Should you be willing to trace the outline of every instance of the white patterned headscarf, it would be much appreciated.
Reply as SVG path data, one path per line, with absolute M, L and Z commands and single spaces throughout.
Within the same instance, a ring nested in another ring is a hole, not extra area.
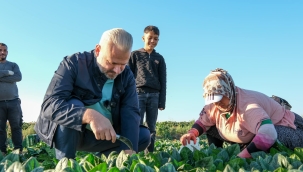
M 217 106 L 217 108 L 224 112 L 232 112 L 234 107 L 236 106 L 236 88 L 233 80 L 231 76 L 226 70 L 219 68 L 216 69 L 211 71 L 209 75 L 204 79 L 203 86 L 204 94 L 203 92 L 203 97 L 206 98 L 209 96 L 214 96 L 212 95 L 217 94 L 225 96 L 230 100 L 229 104 L 227 108 L 223 108 L 219 106 Z

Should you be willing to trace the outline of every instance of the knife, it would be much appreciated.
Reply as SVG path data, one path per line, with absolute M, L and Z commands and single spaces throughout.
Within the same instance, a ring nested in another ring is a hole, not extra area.
M 116 138 L 125 144 L 133 151 L 133 147 L 132 143 L 128 138 L 121 136 L 117 134 L 116 133 Z

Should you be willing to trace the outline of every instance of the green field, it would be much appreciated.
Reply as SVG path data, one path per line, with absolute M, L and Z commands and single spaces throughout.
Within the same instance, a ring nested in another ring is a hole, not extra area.
M 253 153 L 251 159 L 243 159 L 236 156 L 240 151 L 239 145 L 235 144 L 225 144 L 223 148 L 216 148 L 214 145 L 208 146 L 205 136 L 200 136 L 200 150 L 194 149 L 193 152 L 186 147 L 179 151 L 181 145 L 178 138 L 190 128 L 194 121 L 186 122 L 166 122 L 161 122 L 157 123 L 157 139 L 154 153 L 147 153 L 141 152 L 131 156 L 125 155 L 124 152 L 119 153 L 113 152 L 107 157 L 103 155 L 97 157 L 95 153 L 81 152 L 77 152 L 76 159 L 63 159 L 59 161 L 55 159 L 54 150 L 49 148 L 44 142 L 30 143 L 27 139 L 30 134 L 34 134 L 33 127 L 34 123 L 24 124 L 23 132 L 24 138 L 24 150 L 21 155 L 18 150 L 13 151 L 9 140 L 9 154 L 4 157 L 0 155 L 0 171 L 24 171 L 28 172 L 32 171 L 36 172 L 45 171 L 51 172 L 55 171 L 70 172 L 68 171 L 91 172 L 117 172 L 121 171 L 130 172 L 140 172 L 159 171 L 163 172 L 180 171 L 185 171 L 196 172 L 202 171 L 225 172 L 240 171 L 244 172 L 253 171 L 274 171 L 278 172 L 295 171 L 303 171 L 303 148 L 297 148 L 293 151 L 288 149 L 280 144 L 276 144 L 268 153 L 262 152 Z

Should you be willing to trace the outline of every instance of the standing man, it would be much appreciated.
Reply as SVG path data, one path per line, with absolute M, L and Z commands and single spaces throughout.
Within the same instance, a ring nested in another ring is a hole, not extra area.
M 158 114 L 158 110 L 165 110 L 166 94 L 166 85 L 167 79 L 166 68 L 166 64 L 163 56 L 156 52 L 155 48 L 158 44 L 160 32 L 158 27 L 149 25 L 144 30 L 144 34 L 142 38 L 144 43 L 144 48 L 134 51 L 131 54 L 129 65 L 136 79 L 136 83 L 137 91 L 139 99 L 139 103 L 141 119 L 140 123 L 143 124 L 144 116 L 146 112 L 146 123 L 151 133 L 151 143 L 148 149 L 149 153 L 154 151 L 154 147 L 156 131 L 156 125 Z
M 133 42 L 132 36 L 125 30 L 116 28 L 104 32 L 98 45 L 96 45 L 95 49 L 89 52 L 78 53 L 65 57 L 60 64 L 53 77 L 46 92 L 39 117 L 35 126 L 35 130 L 41 139 L 49 145 L 55 148 L 57 159 L 68 158 L 75 158 L 76 151 L 99 152 L 108 155 L 111 151 L 115 151 L 119 152 L 123 150 L 128 154 L 132 154 L 146 149 L 150 142 L 150 134 L 147 128 L 139 127 L 140 123 L 140 117 L 134 76 L 128 66 L 126 66 L 129 59 Z M 133 145 L 133 151 L 123 143 L 116 139 L 116 133 L 129 139 Z
M 12 141 L 15 149 L 20 149 L 22 152 L 22 119 L 21 100 L 19 99 L 18 90 L 16 82 L 21 81 L 22 77 L 19 67 L 16 63 L 12 62 L 6 60 L 8 53 L 8 48 L 6 44 L 0 42 L 0 148 L 3 155 L 6 155 L 7 151 L 7 147 L 6 142 L 7 138 L 6 127 L 7 121 L 8 119 L 11 129 L 12 137 Z

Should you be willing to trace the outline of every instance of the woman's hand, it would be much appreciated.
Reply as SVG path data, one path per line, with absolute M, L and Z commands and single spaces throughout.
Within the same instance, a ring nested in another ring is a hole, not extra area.
M 181 136 L 180 141 L 182 144 L 184 146 L 190 143 L 190 140 L 193 140 L 195 145 L 196 143 L 196 137 L 194 133 L 186 133 L 188 134 L 183 134 L 185 135 Z

